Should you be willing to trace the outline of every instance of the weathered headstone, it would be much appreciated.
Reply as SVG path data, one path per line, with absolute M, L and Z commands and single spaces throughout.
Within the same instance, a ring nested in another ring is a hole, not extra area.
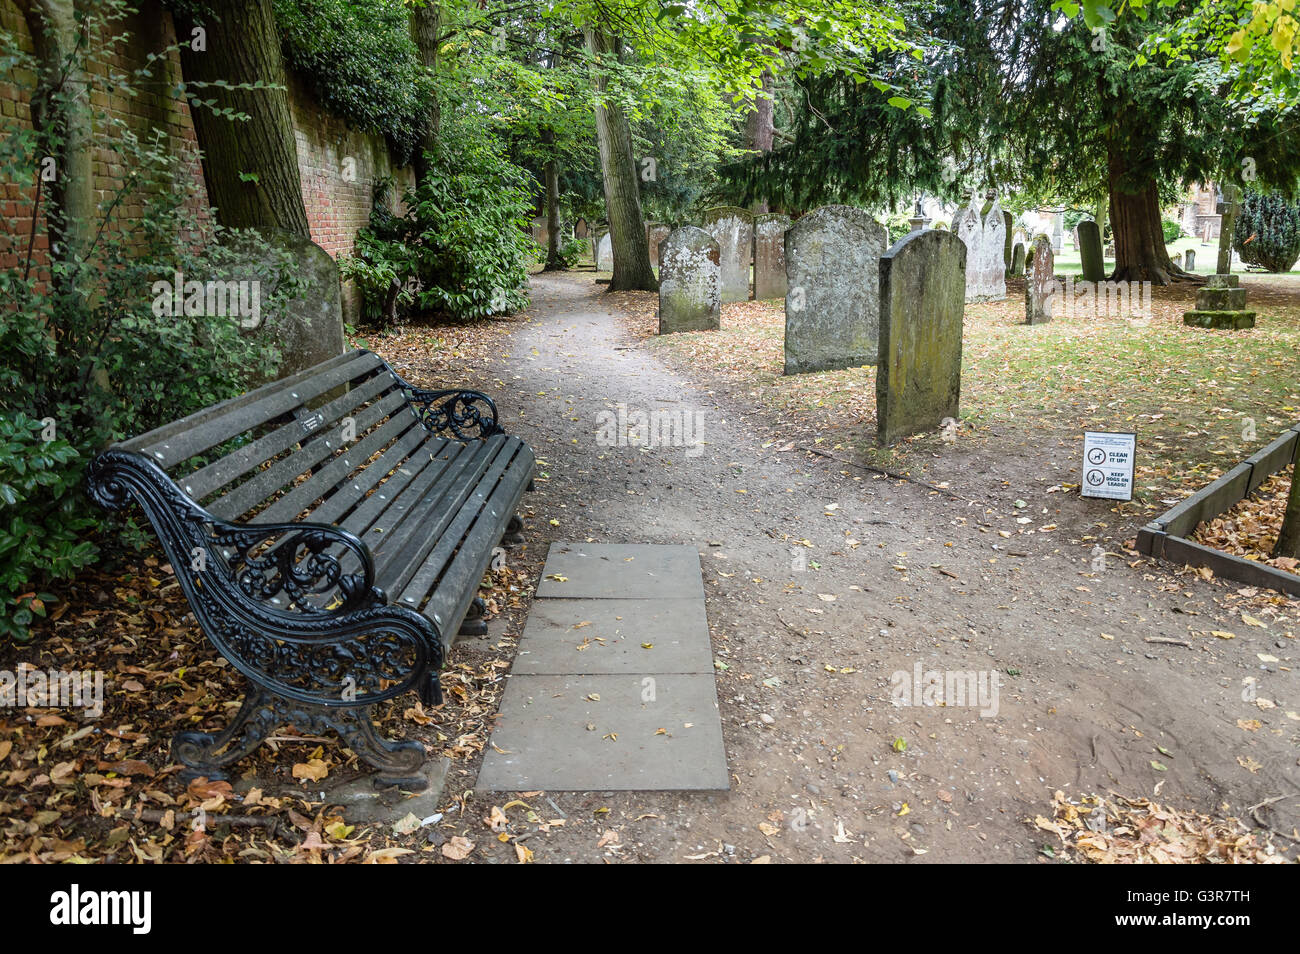
M 1076 228 L 1082 265 L 1082 280 L 1092 282 L 1099 282 L 1105 280 L 1105 270 L 1100 228 L 1096 221 L 1086 220 L 1080 222 Z
M 754 299 L 759 300 L 782 298 L 787 294 L 787 280 L 785 260 L 785 232 L 791 227 L 791 220 L 787 215 L 773 213 L 756 215 L 754 229 Z
M 722 301 L 727 302 L 750 299 L 750 277 L 753 258 L 754 226 L 754 216 L 746 210 L 738 207 L 720 207 L 705 211 L 703 228 L 719 243 L 722 267 Z
M 613 271 L 612 242 L 610 232 L 604 232 L 597 236 L 595 250 L 595 262 L 597 271 Z
M 785 234 L 785 255 L 788 287 L 785 306 L 786 317 L 784 374 L 795 374 L 876 364 L 879 329 L 879 258 L 888 246 L 888 231 L 863 210 L 840 205 L 823 206 L 796 221 Z
M 585 219 L 580 217 L 574 224 L 573 231 L 574 237 L 579 239 L 588 238 L 590 234 L 590 229 L 589 225 Z
M 1034 239 L 1032 251 L 1032 268 L 1026 283 L 1026 324 L 1034 325 L 1050 321 L 1052 314 L 1052 307 L 1056 291 L 1054 277 L 1054 258 L 1050 238 L 1041 234 Z
M 1216 274 L 1230 274 L 1232 265 L 1232 239 L 1235 228 L 1235 222 L 1241 207 L 1242 190 L 1233 183 L 1224 183 L 1221 187 L 1223 200 L 1216 204 L 1216 211 L 1221 215 L 1220 232 L 1220 241 L 1216 269 Z
M 1051 241 L 1051 246 L 1054 253 L 1060 253 L 1063 243 L 1063 213 L 1058 212 L 1053 217 L 1053 231 Z
M 954 233 L 932 230 L 910 233 L 885 253 L 880 262 L 880 323 L 879 358 L 876 383 L 877 443 L 887 447 L 907 436 L 939 427 L 947 419 L 957 420 L 959 413 L 967 248 Z
M 1025 271 L 1025 267 L 1026 251 L 1023 243 L 1017 242 L 1013 249 L 1013 253 L 1011 271 L 1012 275 L 1018 277 L 1024 275 Z
M 660 264 L 659 259 L 659 246 L 671 231 L 670 226 L 657 222 L 647 222 L 646 226 L 647 240 L 649 248 L 649 255 L 651 264 L 656 267 Z
M 1193 270 L 1195 266 L 1195 254 L 1194 250 L 1189 248 L 1190 249 L 1185 250 L 1183 268 L 1189 272 Z
M 230 271 L 234 281 L 256 283 L 257 314 L 240 317 L 244 333 L 275 348 L 282 356 L 275 375 L 285 377 L 343 353 L 345 345 L 340 275 L 336 262 L 325 250 L 305 237 L 278 228 L 260 231 L 270 247 L 248 244 L 235 236 L 230 246 L 238 251 L 240 264 Z M 299 292 L 279 315 L 263 315 L 262 311 L 275 285 L 288 274 L 285 270 L 285 255 L 296 268 Z
M 1013 217 L 1010 212 L 1003 211 L 1004 233 L 1003 266 L 1005 275 L 1010 273 L 1012 265 L 1014 241 Z
M 660 246 L 659 287 L 659 334 L 718 329 L 720 323 L 721 281 L 720 249 L 718 244 L 707 232 L 692 226 L 672 230 Z
M 1006 296 L 1004 251 L 1006 243 L 1006 225 L 1003 213 L 995 197 L 990 193 L 988 210 L 983 216 L 977 208 L 978 197 L 973 197 L 971 205 L 959 212 L 954 221 L 954 230 L 966 245 L 966 301 L 1000 300 Z
M 1216 329 L 1247 329 L 1255 326 L 1256 312 L 1245 310 L 1246 300 L 1246 289 L 1239 287 L 1239 276 L 1230 274 L 1216 274 L 1196 293 L 1196 309 L 1184 313 L 1184 324 L 1189 326 Z

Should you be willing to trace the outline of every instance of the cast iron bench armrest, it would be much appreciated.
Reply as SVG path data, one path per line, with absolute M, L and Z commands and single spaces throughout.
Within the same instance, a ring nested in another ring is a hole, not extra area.
M 108 510 L 121 510 L 134 497 L 150 519 L 203 631 L 226 658 L 257 685 L 294 700 L 324 706 L 362 706 L 392 698 L 414 687 L 428 704 L 440 698 L 436 675 L 443 662 L 443 641 L 434 623 L 415 611 L 388 605 L 386 595 L 374 583 L 373 559 L 366 545 L 351 533 L 328 524 L 235 524 L 220 520 L 189 498 L 155 463 L 140 454 L 111 448 L 91 461 L 87 484 L 91 499 Z M 360 573 L 342 573 L 344 554 L 354 555 L 361 567 Z M 308 597 L 334 594 L 334 600 L 317 607 Z M 282 598 L 288 601 L 282 608 L 272 602 Z
M 393 375 L 406 393 L 408 402 L 415 408 L 425 426 L 436 435 L 448 430 L 458 441 L 484 439 L 503 432 L 499 426 L 497 409 L 492 399 L 482 392 L 466 389 L 449 389 L 429 390 L 412 385 L 394 371 Z

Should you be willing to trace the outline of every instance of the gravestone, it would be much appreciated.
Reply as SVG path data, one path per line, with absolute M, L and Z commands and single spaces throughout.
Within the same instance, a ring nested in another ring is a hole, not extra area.
M 1242 190 L 1233 183 L 1224 183 L 1221 187 L 1223 200 L 1216 204 L 1216 211 L 1221 215 L 1220 232 L 1220 241 L 1216 269 L 1216 274 L 1230 274 L 1232 266 L 1232 237 L 1235 230 L 1235 222 L 1241 207 Z
M 595 262 L 597 271 L 613 271 L 612 242 L 610 232 L 604 232 L 597 236 L 595 250 Z
M 1186 271 L 1192 271 L 1195 266 L 1195 253 L 1193 249 L 1186 249 L 1184 256 L 1184 262 L 1183 266 Z
M 1053 301 L 1056 291 L 1054 277 L 1054 257 L 1050 239 L 1045 235 L 1041 234 L 1034 239 L 1032 251 L 1032 268 L 1026 283 L 1026 324 L 1034 325 L 1051 321 Z
M 782 214 L 762 214 L 755 217 L 754 234 L 754 299 L 759 300 L 782 298 L 787 294 L 787 280 L 785 260 L 785 232 L 791 227 L 791 218 Z
M 703 228 L 719 243 L 722 272 L 722 302 L 746 300 L 750 299 L 750 276 L 753 257 L 754 229 L 754 216 L 746 210 L 738 207 L 720 207 L 705 211 Z
M 877 443 L 886 447 L 909 435 L 937 428 L 948 418 L 957 420 L 959 412 L 967 247 L 955 234 L 933 230 L 908 234 L 884 254 L 880 261 L 880 321 L 879 356 L 876 385 Z
M 325 250 L 307 238 L 282 229 L 266 229 L 259 232 L 271 247 L 249 245 L 236 234 L 230 238 L 230 247 L 237 251 L 240 264 L 230 270 L 233 281 L 256 283 L 257 314 L 240 317 L 243 333 L 278 350 L 282 359 L 275 371 L 276 377 L 285 377 L 343 353 L 345 348 L 341 282 L 336 262 Z M 285 255 L 297 269 L 299 292 L 278 315 L 262 314 L 275 287 L 287 277 Z
M 1016 277 L 1024 275 L 1025 271 L 1025 263 L 1026 253 L 1024 243 L 1017 242 L 1014 247 L 1012 259 L 1011 274 Z
M 876 364 L 879 326 L 879 260 L 888 245 L 888 231 L 865 211 L 840 205 L 823 206 L 797 220 L 785 233 L 785 254 L 787 278 L 784 374 L 788 375 Z
M 1004 251 L 1006 243 L 1006 225 L 1003 213 L 994 195 L 990 192 L 988 212 L 983 215 L 976 209 L 977 197 L 973 197 L 971 205 L 959 213 L 954 222 L 954 230 L 966 245 L 966 298 L 967 302 L 993 300 L 1000 300 L 1006 296 Z
M 1082 280 L 1090 282 L 1099 282 L 1105 280 L 1105 271 L 1100 229 L 1097 222 L 1089 220 L 1079 222 L 1076 228 L 1082 265 Z
M 651 265 L 656 267 L 660 264 L 659 259 L 659 246 L 671 231 L 670 227 L 664 223 L 654 222 L 648 222 L 646 226 L 647 241 L 649 248 L 649 254 Z
M 573 230 L 574 237 L 581 239 L 589 238 L 590 234 L 590 228 L 586 220 L 581 217 L 574 223 Z
M 1012 265 L 1014 241 L 1013 217 L 1010 212 L 1003 211 L 1004 231 L 1003 267 L 1005 276 L 1010 273 Z
M 718 244 L 707 232 L 692 226 L 672 230 L 663 242 L 660 250 L 659 293 L 659 334 L 718 329 L 720 323 L 721 281 L 720 249 Z
M 1063 243 L 1063 213 L 1056 213 L 1053 217 L 1053 231 L 1051 241 L 1051 246 L 1054 253 L 1060 253 Z
M 1184 324 L 1193 327 L 1236 330 L 1252 328 L 1255 324 L 1256 312 L 1245 310 L 1246 298 L 1246 289 L 1239 287 L 1239 276 L 1230 274 L 1216 274 L 1196 293 L 1196 309 L 1184 313 Z

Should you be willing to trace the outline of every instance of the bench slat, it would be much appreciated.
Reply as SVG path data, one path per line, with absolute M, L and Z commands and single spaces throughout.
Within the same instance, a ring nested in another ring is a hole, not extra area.
M 188 476 L 178 480 L 186 494 L 195 500 L 202 500 L 302 441 L 308 435 L 300 421 L 294 421 L 283 426 L 217 460 Z M 318 409 L 323 424 L 339 421 L 389 389 L 396 388 L 396 382 L 387 375 L 376 375 L 337 399 Z M 356 431 L 361 432 L 360 420 Z
M 386 368 L 378 356 L 368 352 L 355 351 L 209 408 L 136 438 L 120 446 L 147 455 L 165 470 L 251 429 L 269 422 L 304 405 L 308 401 L 381 368 Z

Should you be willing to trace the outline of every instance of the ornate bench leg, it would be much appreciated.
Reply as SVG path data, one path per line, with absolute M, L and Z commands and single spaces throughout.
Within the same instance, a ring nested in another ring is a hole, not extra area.
M 180 732 L 173 738 L 172 757 L 186 767 L 180 776 L 185 781 L 202 776 L 215 780 L 229 780 L 228 769 L 258 748 L 275 729 L 290 723 L 307 734 L 317 735 L 331 729 L 340 736 L 345 745 L 376 770 L 375 783 L 382 786 L 396 785 L 415 790 L 426 788 L 428 781 L 419 774 L 426 758 L 424 746 L 415 740 L 389 741 L 380 736 L 370 718 L 371 706 L 352 708 L 327 707 L 288 700 L 250 684 L 239 710 L 230 724 L 218 735 L 196 732 Z
M 485 636 L 487 632 L 487 624 L 482 618 L 486 610 L 486 602 L 480 597 L 476 596 L 470 606 L 458 632 L 458 636 Z
M 522 534 L 523 526 L 523 520 L 518 514 L 514 514 L 510 519 L 501 539 L 502 546 L 511 546 L 521 544 L 525 541 Z

